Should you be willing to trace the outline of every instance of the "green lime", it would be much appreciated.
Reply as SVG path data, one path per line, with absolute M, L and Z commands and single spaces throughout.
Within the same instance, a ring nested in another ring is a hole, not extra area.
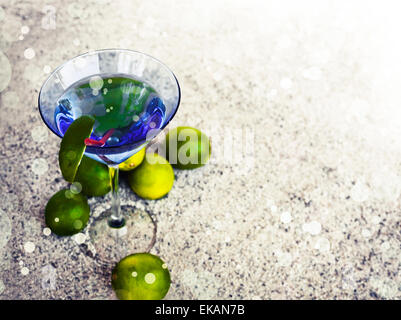
M 80 194 L 76 194 L 67 189 L 63 189 L 53 195 L 46 205 L 45 212 L 45 217 L 46 225 L 56 234 L 61 236 L 72 235 L 79 232 L 86 226 L 89 219 L 89 215 L 90 209 L 86 197 Z
M 109 170 L 107 165 L 103 164 L 88 157 L 83 156 L 75 177 L 75 181 L 80 183 L 82 187 L 82 191 L 85 195 L 90 196 L 102 196 L 106 194 L 111 190 L 111 186 Z
M 132 170 L 141 164 L 141 162 L 142 162 L 146 152 L 145 148 L 142 148 L 141 150 L 129 158 L 125 161 L 120 164 L 119 165 L 119 169 L 123 171 L 128 171 Z
M 62 139 L 60 147 L 59 156 L 59 163 L 62 174 L 65 179 L 70 182 L 73 182 L 79 165 L 86 148 L 84 140 L 90 136 L 92 131 L 95 120 L 92 116 L 82 116 L 75 120 L 68 128 Z
M 130 173 L 128 178 L 131 189 L 139 196 L 146 199 L 159 199 L 168 193 L 172 188 L 174 181 L 174 173 L 172 167 L 166 159 L 155 153 L 148 153 L 139 167 L 138 167 Z
M 165 297 L 170 287 L 171 283 L 170 274 L 165 263 L 158 257 L 149 253 L 136 253 L 123 258 L 115 267 L 112 272 L 112 286 L 118 298 L 122 300 L 159 300 Z
M 166 137 L 166 154 L 167 158 L 172 165 L 173 166 L 180 169 L 194 169 L 204 165 L 209 160 L 211 152 L 211 144 L 209 138 L 203 133 L 197 129 L 190 127 L 178 127 L 169 131 Z

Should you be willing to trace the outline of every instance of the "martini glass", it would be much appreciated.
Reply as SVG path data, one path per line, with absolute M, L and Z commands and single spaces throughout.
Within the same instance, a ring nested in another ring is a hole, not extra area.
M 40 114 L 47 127 L 55 134 L 62 138 L 69 125 L 77 118 L 87 114 L 95 117 L 94 131 L 86 143 L 85 155 L 93 159 L 108 165 L 111 179 L 111 207 L 97 214 L 92 214 L 98 211 L 93 209 L 88 233 L 90 238 L 89 251 L 97 261 L 108 264 L 114 263 L 130 253 L 149 251 L 156 240 L 156 225 L 149 214 L 132 206 L 120 206 L 119 187 L 119 172 L 118 165 L 142 149 L 162 130 L 166 127 L 177 111 L 180 101 L 180 88 L 176 77 L 166 65 L 151 56 L 135 51 L 119 49 L 106 49 L 83 54 L 68 61 L 53 71 L 42 86 L 38 101 Z M 107 105 L 105 98 L 111 97 L 114 106 Z M 117 117 L 104 120 L 110 111 Z M 131 104 L 127 102 L 134 100 L 138 102 Z

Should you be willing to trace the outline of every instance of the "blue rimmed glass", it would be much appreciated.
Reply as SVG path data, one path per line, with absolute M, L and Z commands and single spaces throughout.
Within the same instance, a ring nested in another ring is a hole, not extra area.
M 40 90 L 38 102 L 41 117 L 50 130 L 62 139 L 62 135 L 56 123 L 55 112 L 60 98 L 66 90 L 83 79 L 89 78 L 93 76 L 112 75 L 124 76 L 142 81 L 151 86 L 162 100 L 165 107 L 165 115 L 160 129 L 165 128 L 177 111 L 180 101 L 180 88 L 176 77 L 168 67 L 158 60 L 148 55 L 136 51 L 121 49 L 107 49 L 89 52 L 71 59 L 53 71 L 47 79 Z M 155 130 L 155 134 L 150 133 L 144 138 L 126 144 L 114 146 L 88 146 L 85 151 L 86 155 L 109 166 L 112 184 L 112 193 L 111 209 L 101 213 L 91 224 L 89 233 L 99 259 L 107 261 L 119 258 L 123 255 L 138 251 L 149 250 L 155 239 L 155 226 L 152 227 L 152 237 L 148 240 L 141 239 L 141 231 L 144 221 L 153 222 L 150 216 L 144 212 L 136 213 L 126 205 L 121 211 L 118 187 L 119 174 L 118 165 L 145 147 L 160 130 Z M 138 245 L 141 241 L 150 242 L 148 246 Z M 141 221 L 142 226 L 136 222 Z

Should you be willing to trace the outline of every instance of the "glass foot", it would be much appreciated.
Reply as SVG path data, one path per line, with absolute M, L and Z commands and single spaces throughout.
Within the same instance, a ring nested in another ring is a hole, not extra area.
M 144 211 L 130 206 L 122 206 L 121 209 L 125 222 L 122 227 L 111 227 L 109 221 L 111 213 L 109 209 L 94 219 L 89 227 L 89 235 L 93 250 L 93 257 L 97 263 L 109 265 L 113 265 L 123 258 L 131 254 L 141 252 L 149 252 L 156 240 L 156 235 L 157 227 L 151 216 Z

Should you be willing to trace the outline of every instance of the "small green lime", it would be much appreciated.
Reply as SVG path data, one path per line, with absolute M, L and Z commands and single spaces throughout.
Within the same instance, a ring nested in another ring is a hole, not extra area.
M 146 152 L 146 148 L 142 148 L 141 150 L 129 158 L 125 161 L 120 164 L 119 165 L 119 169 L 123 171 L 128 171 L 132 170 L 141 164 L 141 162 L 142 162 Z
M 56 234 L 61 236 L 72 235 L 82 230 L 88 224 L 90 208 L 86 197 L 80 194 L 76 194 L 67 189 L 63 189 L 53 195 L 46 205 L 45 212 L 45 217 L 46 225 Z
M 211 152 L 211 144 L 209 138 L 203 133 L 197 129 L 190 127 L 178 127 L 169 131 L 166 137 L 166 154 L 167 158 L 171 164 L 173 166 L 180 169 L 194 169 L 202 166 L 209 160 Z
M 74 182 L 74 180 L 77 170 L 86 148 L 85 141 L 91 134 L 95 120 L 92 116 L 82 116 L 77 119 L 69 126 L 62 139 L 59 152 L 59 163 L 62 174 L 65 179 L 70 182 Z
M 115 267 L 112 272 L 112 286 L 118 298 L 122 300 L 159 300 L 164 298 L 170 287 L 171 283 L 170 274 L 166 264 L 158 257 L 149 253 L 136 253 L 123 258 Z
M 76 174 L 75 181 L 80 183 L 82 187 L 82 191 L 85 195 L 90 196 L 102 196 L 106 194 L 111 190 L 111 186 L 109 170 L 107 166 L 84 155 L 79 166 Z
M 159 199 L 168 193 L 172 188 L 174 181 L 174 173 L 172 167 L 166 159 L 155 153 L 148 153 L 139 167 L 138 167 L 130 173 L 128 178 L 131 189 L 139 196 L 146 199 Z

